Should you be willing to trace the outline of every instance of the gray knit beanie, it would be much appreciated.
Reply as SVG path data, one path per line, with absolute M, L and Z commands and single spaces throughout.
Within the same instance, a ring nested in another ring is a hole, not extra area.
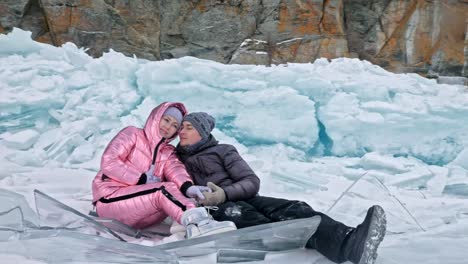
M 187 121 L 191 123 L 192 125 L 198 132 L 202 138 L 203 139 L 208 138 L 212 130 L 214 129 L 215 125 L 215 118 L 204 112 L 194 112 L 189 114 L 184 117 L 183 121 Z
M 163 116 L 167 115 L 172 117 L 175 118 L 179 125 L 181 125 L 183 117 L 183 115 L 181 111 L 178 108 L 174 107 L 170 107 L 164 112 Z

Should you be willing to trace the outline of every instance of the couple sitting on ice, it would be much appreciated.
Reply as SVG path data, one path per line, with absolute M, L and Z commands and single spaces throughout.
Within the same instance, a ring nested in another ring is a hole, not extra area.
M 215 119 L 206 113 L 199 112 L 187 114 L 185 106 L 181 103 L 163 103 L 153 109 L 142 129 L 130 126 L 123 129 L 109 143 L 102 156 L 100 169 L 92 184 L 94 202 L 98 216 L 115 219 L 135 228 L 144 228 L 160 223 L 168 216 L 186 228 L 186 237 L 189 238 L 223 232 L 256 225 L 287 220 L 311 217 L 318 214 L 322 219 L 316 231 L 307 242 L 306 248 L 315 249 L 329 259 L 337 263 L 348 261 L 361 264 L 374 262 L 377 255 L 377 248 L 385 235 L 386 223 L 385 213 L 381 207 L 376 205 L 369 208 L 363 222 L 356 227 L 349 227 L 312 208 L 304 202 L 268 197 L 259 195 L 260 180 L 232 145 L 218 143 L 211 133 L 215 125 Z M 181 141 L 176 148 L 168 143 L 179 135 Z M 219 207 L 210 215 L 205 208 L 197 205 Z M 231 214 L 234 209 L 240 213 Z

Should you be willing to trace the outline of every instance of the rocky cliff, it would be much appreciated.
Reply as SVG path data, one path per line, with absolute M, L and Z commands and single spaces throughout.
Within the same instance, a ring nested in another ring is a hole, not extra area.
M 312 62 L 317 58 L 355 57 L 368 60 L 395 72 L 417 72 L 423 74 L 434 73 L 442 75 L 467 76 L 468 24 L 468 0 L 267 0 L 0 0 L 0 33 L 10 32 L 14 26 L 31 31 L 35 40 L 58 45 L 70 41 L 81 47 L 87 47 L 91 55 L 98 56 L 111 48 L 129 55 L 155 60 L 180 57 L 188 55 L 225 63 L 252 64 L 264 64 L 292 62 Z

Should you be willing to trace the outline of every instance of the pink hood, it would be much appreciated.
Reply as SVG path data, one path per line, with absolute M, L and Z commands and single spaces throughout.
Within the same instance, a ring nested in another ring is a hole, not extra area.
M 178 108 L 182 113 L 184 117 L 187 113 L 185 106 L 181 103 L 172 103 L 166 102 L 159 105 L 158 107 L 154 108 L 147 119 L 143 129 L 150 144 L 150 148 L 153 150 L 160 141 L 162 137 L 159 132 L 159 124 L 165 111 L 170 107 L 174 107 Z M 178 136 L 178 132 L 174 136 L 166 140 L 165 142 L 168 143 L 170 142 Z

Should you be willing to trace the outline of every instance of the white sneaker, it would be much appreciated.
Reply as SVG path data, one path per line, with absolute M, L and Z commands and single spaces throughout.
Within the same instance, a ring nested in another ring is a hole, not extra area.
M 185 211 L 181 219 L 182 224 L 186 227 L 186 237 L 189 238 L 204 236 L 220 233 L 235 230 L 237 229 L 234 223 L 230 221 L 225 221 L 219 222 L 214 220 L 202 206 L 197 208 L 193 208 Z
M 185 235 L 186 231 L 186 227 L 185 226 L 180 224 L 175 221 L 173 221 L 171 225 L 169 230 L 171 234 L 180 233 L 184 233 Z

